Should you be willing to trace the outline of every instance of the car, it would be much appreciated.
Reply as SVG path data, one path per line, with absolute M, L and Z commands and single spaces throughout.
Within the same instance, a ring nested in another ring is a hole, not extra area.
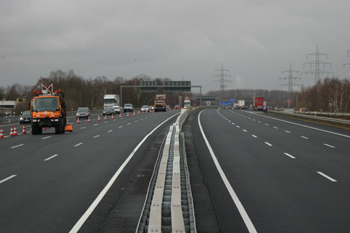
M 180 106 L 179 105 L 175 105 L 174 110 L 179 110 L 180 108 Z
M 140 112 L 146 112 L 147 113 L 149 109 L 149 106 L 147 105 L 143 105 L 140 110 L 142 111 Z
M 121 110 L 119 106 L 114 106 L 112 107 L 114 114 L 120 114 L 121 112 Z
M 124 114 L 125 112 L 129 112 L 133 113 L 134 107 L 133 109 L 133 105 L 129 103 L 128 103 L 124 105 Z
M 29 111 L 24 111 L 20 117 L 20 124 L 29 123 L 31 123 L 32 119 L 31 112 Z
M 303 113 L 308 112 L 308 109 L 306 108 L 300 108 L 299 111 L 299 113 Z
M 167 111 L 171 110 L 170 106 L 168 105 L 166 105 L 166 109 Z
M 248 106 L 244 105 L 243 105 L 241 109 L 246 110 L 244 109 L 248 109 Z
M 103 111 L 103 116 L 107 115 L 111 115 L 114 114 L 114 109 L 111 107 L 106 107 Z
M 153 105 L 149 105 L 149 111 L 153 111 L 154 110 L 154 106 Z
M 257 106 L 257 109 L 255 110 L 259 111 L 263 111 L 263 106 Z
M 88 119 L 90 116 L 90 112 L 88 107 L 79 107 L 77 110 L 76 115 L 76 119 L 79 118 L 79 119 L 84 118 Z

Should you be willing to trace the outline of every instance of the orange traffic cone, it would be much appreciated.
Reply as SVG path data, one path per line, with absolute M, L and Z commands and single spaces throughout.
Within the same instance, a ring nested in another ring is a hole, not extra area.
M 114 114 L 112 114 L 112 120 L 114 120 Z
M 77 123 L 80 123 L 79 117 L 77 117 Z
M 107 120 L 107 115 L 105 115 L 105 120 Z
M 11 125 L 10 136 L 14 136 L 13 129 L 13 127 Z
M 91 122 L 90 115 L 88 118 L 88 122 Z
M 0 134 L 0 138 L 4 138 L 3 133 L 3 128 L 1 126 Z
M 25 125 L 24 123 L 23 126 L 22 134 L 26 134 L 26 130 Z
M 129 117 L 129 112 L 127 112 L 127 117 Z
M 133 116 L 135 116 L 135 112 L 133 112 Z
M 123 118 L 121 116 L 121 112 L 119 115 L 119 118 Z
M 138 115 L 140 115 L 140 111 L 138 111 Z
M 100 115 L 98 115 L 98 121 L 100 121 Z
M 14 131 L 13 135 L 16 136 L 17 136 L 17 133 L 16 126 L 14 126 Z

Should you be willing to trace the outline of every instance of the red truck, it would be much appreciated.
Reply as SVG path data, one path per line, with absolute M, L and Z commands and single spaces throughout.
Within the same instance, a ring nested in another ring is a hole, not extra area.
M 264 103 L 264 98 L 262 97 L 254 97 L 253 100 L 253 109 L 256 110 L 261 110 L 262 112 Z

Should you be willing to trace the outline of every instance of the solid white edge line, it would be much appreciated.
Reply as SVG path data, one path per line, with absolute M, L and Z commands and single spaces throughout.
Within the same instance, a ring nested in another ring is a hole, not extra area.
M 334 179 L 323 173 L 319 171 L 317 171 L 318 174 L 333 182 L 337 182 L 338 181 Z
M 56 154 L 52 156 L 44 160 L 44 161 L 48 161 L 53 158 L 59 155 L 57 154 Z
M 128 163 L 132 158 L 137 151 L 150 135 L 153 133 L 161 126 L 169 120 L 174 117 L 178 115 L 180 113 L 177 113 L 164 121 L 156 127 L 148 134 L 143 138 L 143 139 L 135 148 L 119 168 L 116 172 L 111 179 L 97 197 L 78 221 L 73 227 L 70 231 L 70 233 L 75 233 L 79 231 L 81 227 L 94 210 L 105 195 L 113 184 L 120 174 L 124 169 Z
M 200 120 L 201 114 L 204 110 L 199 113 L 198 120 L 199 127 L 202 134 L 204 140 L 207 146 L 215 165 L 227 189 L 239 212 L 247 228 L 250 233 L 255 233 L 257 232 L 255 228 L 248 215 L 239 199 L 229 182 L 218 161 L 215 154 L 214 154 L 213 150 L 208 141 L 201 125 L 201 121 Z
M 0 180 L 0 184 L 5 182 L 15 177 L 16 177 L 16 175 L 12 175 L 2 180 Z

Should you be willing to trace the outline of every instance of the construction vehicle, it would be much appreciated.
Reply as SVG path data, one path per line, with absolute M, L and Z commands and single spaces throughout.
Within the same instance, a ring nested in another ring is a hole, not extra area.
M 72 125 L 67 125 L 66 112 L 66 108 L 64 100 L 64 94 L 59 90 L 54 91 L 53 84 L 47 87 L 43 84 L 41 84 L 41 91 L 34 90 L 35 96 L 30 103 L 30 109 L 32 117 L 32 124 L 31 122 L 32 130 L 32 134 L 42 134 L 42 129 L 46 128 L 55 127 L 55 134 L 61 134 L 67 131 L 73 131 Z
M 157 94 L 154 99 L 154 106 L 155 112 L 160 111 L 164 111 L 165 113 L 166 109 L 166 94 Z

